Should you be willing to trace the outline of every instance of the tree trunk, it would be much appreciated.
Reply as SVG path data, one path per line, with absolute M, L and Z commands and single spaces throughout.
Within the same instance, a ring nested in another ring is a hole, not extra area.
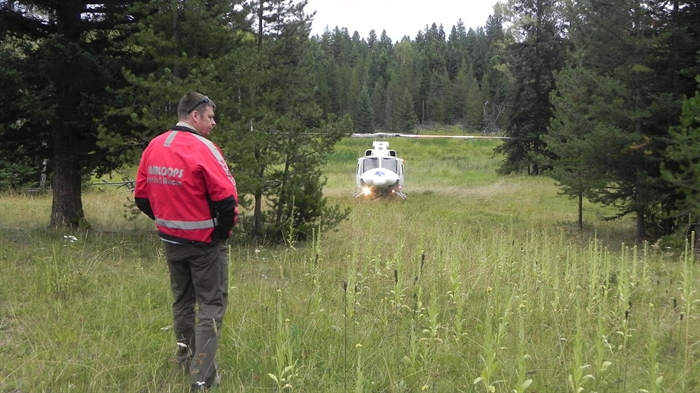
M 583 216 L 582 212 L 583 206 L 583 194 L 579 192 L 578 199 L 578 226 L 579 230 L 583 229 Z
M 258 189 L 254 193 L 254 201 L 253 222 L 251 234 L 254 238 L 259 236 L 262 232 L 262 224 L 261 220 L 262 210 L 262 204 L 263 190 L 264 186 L 261 184 Z M 256 162 L 260 165 L 262 154 L 259 149 L 256 148 L 255 153 Z M 258 171 L 259 179 L 264 179 L 264 168 L 261 166 Z
M 637 245 L 643 242 L 645 237 L 645 217 L 643 208 L 638 208 L 636 214 L 636 232 L 635 241 Z
M 280 195 L 278 203 L 276 216 L 275 221 L 276 226 L 279 227 L 281 226 L 284 209 L 287 202 L 287 194 L 288 196 L 287 187 L 287 183 L 289 176 L 291 158 L 291 154 L 287 152 L 286 156 L 284 170 L 282 180 Z M 289 140 L 288 143 L 292 143 Z
M 85 223 L 81 197 L 81 169 L 76 157 L 73 156 L 72 152 L 70 139 L 66 132 L 62 132 L 58 131 L 54 136 L 54 173 L 52 183 L 52 189 L 53 197 L 50 227 L 55 228 L 76 228 Z
M 262 213 L 262 204 L 263 190 L 264 186 L 261 184 L 259 188 L 254 193 L 254 201 L 253 220 L 251 232 L 251 236 L 255 238 L 261 235 L 262 229 L 261 215 Z M 257 47 L 259 55 L 261 53 L 263 40 L 263 20 L 264 0 L 259 0 L 257 13 L 258 21 L 258 28 Z M 264 179 L 264 169 L 261 163 L 262 153 L 260 149 L 256 147 L 254 154 L 257 164 L 261 166 L 258 170 L 259 179 Z M 250 126 L 251 134 L 253 131 L 253 122 L 251 119 Z M 262 64 L 257 63 L 258 70 L 262 70 Z
M 256 191 L 254 195 L 254 204 L 253 221 L 251 233 L 252 237 L 258 237 L 261 233 L 261 221 L 262 199 L 262 191 Z
M 695 260 L 700 260 L 700 215 L 696 220 L 695 228 L 693 232 L 694 242 L 694 252 Z

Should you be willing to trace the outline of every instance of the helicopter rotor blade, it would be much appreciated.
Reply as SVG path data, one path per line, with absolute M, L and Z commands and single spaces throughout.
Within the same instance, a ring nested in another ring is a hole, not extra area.
M 418 139 L 419 138 L 433 138 L 456 139 L 510 139 L 510 137 L 492 136 L 461 135 L 429 135 L 411 134 L 389 133 L 374 133 L 370 134 L 358 133 L 354 133 L 349 136 L 356 138 L 384 138 L 393 137 L 414 138 Z

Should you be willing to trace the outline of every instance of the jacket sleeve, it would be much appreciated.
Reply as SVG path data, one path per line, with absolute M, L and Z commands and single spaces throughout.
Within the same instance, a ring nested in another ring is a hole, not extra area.
M 152 219 L 156 219 L 155 218 L 148 196 L 147 167 L 147 152 L 145 151 L 142 156 L 137 173 L 134 194 L 135 203 L 139 210 Z
M 235 226 L 237 219 L 237 203 L 234 197 L 232 196 L 220 201 L 212 202 L 212 207 L 216 214 L 218 225 L 224 233 L 228 234 L 229 231 Z
M 153 220 L 155 220 L 155 218 L 150 202 L 148 198 L 139 198 L 135 197 L 135 202 L 138 209 L 149 217 Z
M 231 174 L 221 152 L 217 147 L 218 154 L 208 154 L 209 159 L 203 165 L 203 171 L 205 179 L 213 213 L 217 219 L 219 228 L 225 238 L 228 238 L 231 230 L 235 225 L 237 221 L 238 209 L 238 197 L 235 180 Z

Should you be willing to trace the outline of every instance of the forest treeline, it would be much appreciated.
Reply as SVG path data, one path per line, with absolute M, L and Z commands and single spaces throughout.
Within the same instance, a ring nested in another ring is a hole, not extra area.
M 698 160 L 700 156 L 700 99 L 697 94 L 700 70 L 700 1 L 588 0 L 573 1 L 519 0 L 496 4 L 483 27 L 467 28 L 459 19 L 449 28 L 426 21 L 425 27 L 416 26 L 416 35 L 393 42 L 380 27 L 364 35 L 339 26 L 311 36 L 313 17 L 305 1 L 275 0 L 101 1 L 0 1 L 0 137 L 0 187 L 17 188 L 37 181 L 40 165 L 47 157 L 54 201 L 50 222 L 55 227 L 80 225 L 84 220 L 80 196 L 84 179 L 135 164 L 146 142 L 173 123 L 176 103 L 185 91 L 198 90 L 216 100 L 218 129 L 213 138 L 225 152 L 251 214 L 242 224 L 251 235 L 287 238 L 308 235 L 317 224 L 334 225 L 348 213 L 326 203 L 320 167 L 336 142 L 351 132 L 416 132 L 417 126 L 459 125 L 466 133 L 497 134 L 511 137 L 496 149 L 505 157 L 499 172 L 551 175 L 563 193 L 579 201 L 579 226 L 583 226 L 583 199 L 614 207 L 615 217 L 635 216 L 637 242 L 673 234 L 690 235 L 700 212 Z

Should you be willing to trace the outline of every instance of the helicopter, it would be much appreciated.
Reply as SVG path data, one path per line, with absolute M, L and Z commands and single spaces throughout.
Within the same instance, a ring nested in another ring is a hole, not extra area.
M 397 196 L 404 200 L 407 196 L 403 193 L 404 177 L 404 161 L 395 150 L 389 148 L 389 141 L 376 141 L 372 143 L 373 149 L 367 149 L 362 157 L 358 157 L 356 169 L 356 191 L 353 197 L 372 197 Z M 349 136 L 356 138 L 382 138 L 393 137 L 416 138 L 439 138 L 462 139 L 509 139 L 508 137 L 461 135 L 430 135 L 383 133 L 364 134 L 360 133 L 354 133 Z
M 356 170 L 356 182 L 357 190 L 353 197 L 364 196 L 386 196 L 395 195 L 405 199 L 406 195 L 402 193 L 404 179 L 403 166 L 404 160 L 398 157 L 397 152 L 389 148 L 389 142 L 385 141 L 373 141 L 373 149 L 367 149 L 363 157 L 358 158 Z

